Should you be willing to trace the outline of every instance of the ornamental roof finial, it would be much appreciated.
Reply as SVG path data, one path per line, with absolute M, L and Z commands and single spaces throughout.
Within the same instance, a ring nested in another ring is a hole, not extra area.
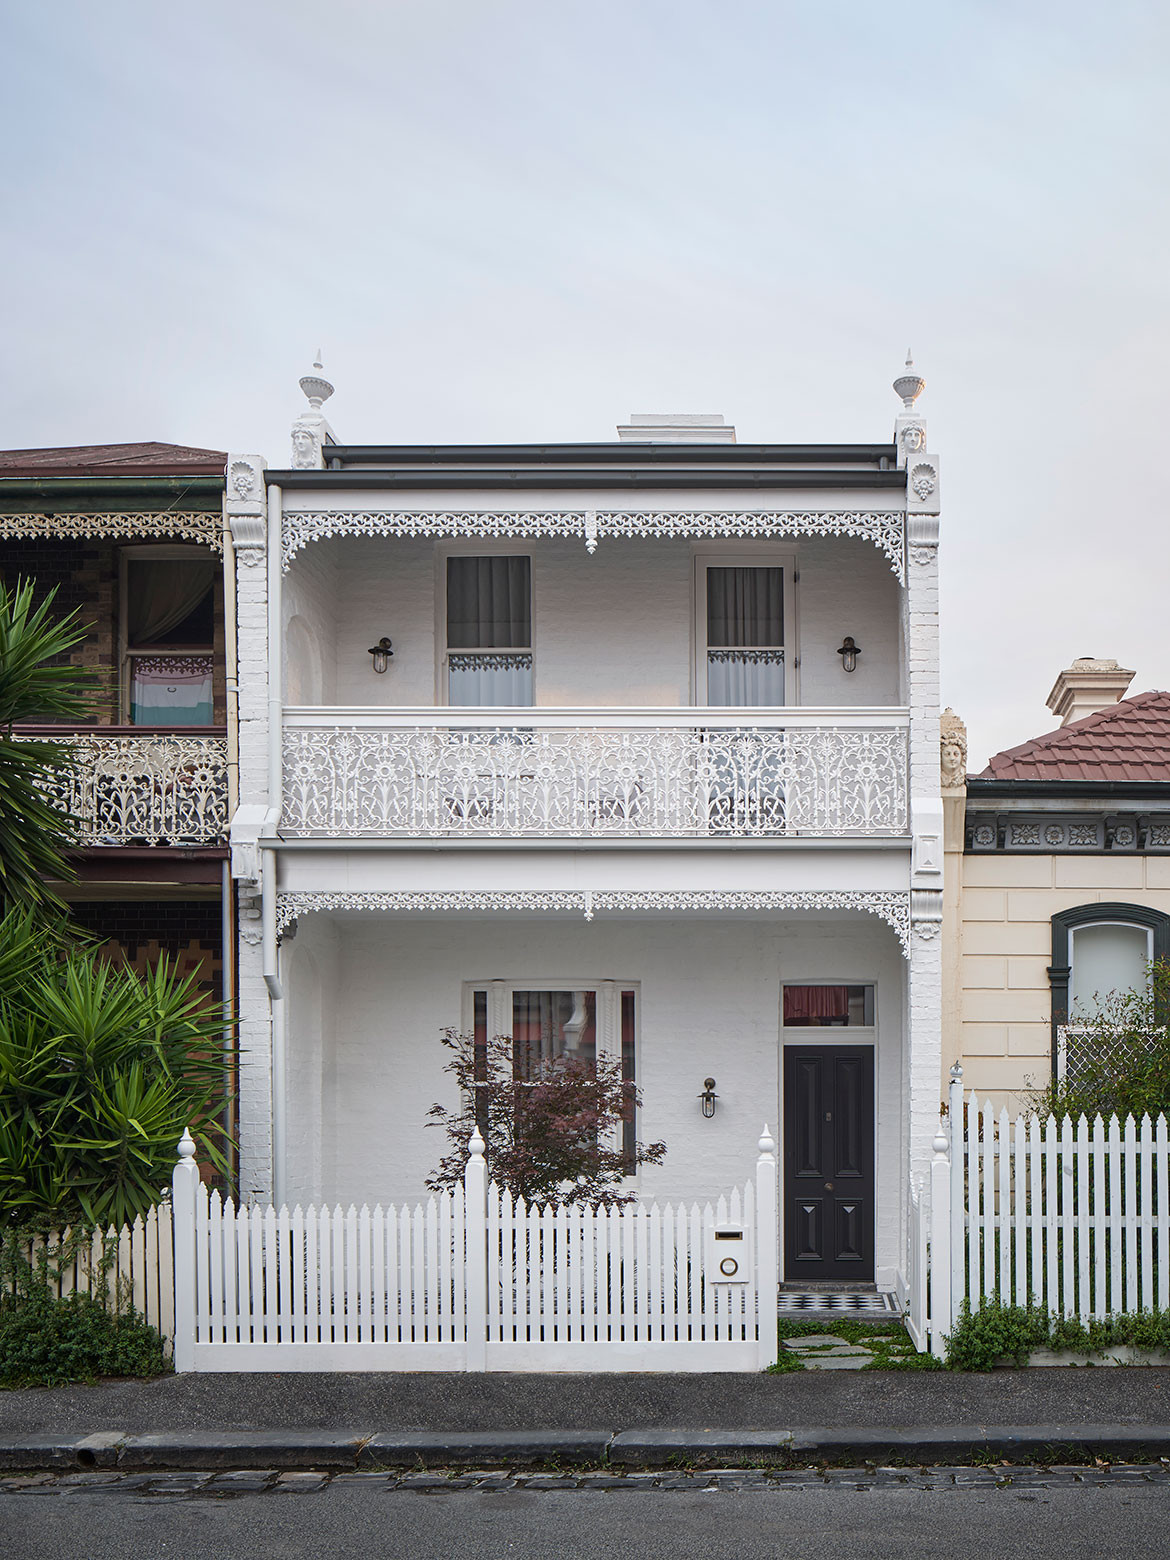
M 925 380 L 915 372 L 910 348 L 907 348 L 906 372 L 893 381 L 893 389 L 903 402 L 903 406 L 906 411 L 913 411 L 915 402 L 925 387 Z
M 310 408 L 319 413 L 323 404 L 334 392 L 334 386 L 319 373 L 305 375 L 299 381 L 299 385 L 309 402 Z M 322 371 L 321 348 L 318 347 L 313 365 L 314 370 Z

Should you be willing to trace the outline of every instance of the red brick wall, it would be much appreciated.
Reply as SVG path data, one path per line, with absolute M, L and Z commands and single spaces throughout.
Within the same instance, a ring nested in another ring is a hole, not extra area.
M 73 903 L 70 908 L 73 922 L 103 939 L 103 950 L 112 958 L 141 970 L 155 966 L 162 951 L 178 958 L 180 974 L 199 972 L 199 986 L 217 1003 L 222 997 L 221 912 L 219 901 L 90 901 Z

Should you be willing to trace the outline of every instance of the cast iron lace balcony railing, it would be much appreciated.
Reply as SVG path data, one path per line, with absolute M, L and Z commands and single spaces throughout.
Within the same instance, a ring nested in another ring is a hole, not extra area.
M 285 712 L 282 832 L 286 837 L 535 838 L 667 838 L 900 837 L 908 833 L 907 776 L 908 721 L 905 711 L 651 710 L 450 709 L 424 716 L 418 709 L 392 712 L 301 708 Z
M 40 726 L 37 738 L 67 743 L 73 752 L 73 767 L 57 776 L 50 792 L 55 802 L 79 822 L 77 843 L 82 846 L 206 846 L 224 843 L 227 832 L 226 737 L 207 734 L 175 734 L 142 729 L 129 733 L 96 729 L 52 731 Z

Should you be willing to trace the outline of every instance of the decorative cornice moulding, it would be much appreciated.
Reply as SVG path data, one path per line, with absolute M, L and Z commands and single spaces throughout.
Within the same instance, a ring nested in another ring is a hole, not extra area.
M 900 582 L 904 580 L 905 517 L 902 511 L 483 511 L 301 510 L 286 508 L 283 517 L 282 552 L 285 572 L 298 552 L 311 542 L 338 536 L 391 536 L 441 538 L 567 538 L 583 540 L 591 553 L 600 539 L 771 538 L 847 536 L 869 541 L 883 553 Z
M 614 892 L 592 891 L 345 892 L 311 891 L 277 895 L 277 929 L 279 935 L 300 915 L 333 910 L 466 913 L 487 912 L 579 912 L 591 918 L 599 912 L 675 912 L 704 913 L 848 910 L 877 916 L 893 929 L 905 957 L 910 953 L 910 898 L 906 891 L 811 890 L 807 891 L 680 891 Z
M 46 537 L 122 540 L 129 538 L 178 539 L 206 545 L 216 551 L 222 551 L 221 518 L 217 511 L 116 511 L 75 513 L 0 513 L 0 538 L 27 539 Z

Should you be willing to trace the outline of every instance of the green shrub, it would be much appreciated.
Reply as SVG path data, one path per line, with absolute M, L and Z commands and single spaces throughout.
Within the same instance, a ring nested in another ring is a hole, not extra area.
M 193 975 L 179 977 L 174 961 L 165 958 L 145 973 L 113 966 L 91 947 L 80 944 L 63 927 L 43 924 L 29 911 L 14 910 L 0 917 L 0 1228 L 122 1225 L 147 1212 L 169 1181 L 180 1136 L 189 1125 L 203 1158 L 223 1174 L 227 1168 L 217 1114 L 226 1099 L 225 1071 L 235 1057 L 223 1045 L 223 1010 L 207 1002 Z
M 1170 1351 L 1170 1311 L 1155 1310 L 1126 1313 L 1085 1323 L 1074 1317 L 1052 1316 L 1042 1307 L 1006 1305 L 995 1299 L 985 1299 L 974 1312 L 964 1300 L 957 1323 L 947 1340 L 946 1365 L 953 1370 L 978 1371 L 990 1370 L 1006 1358 L 1021 1366 L 1033 1350 L 1042 1348 L 1086 1354 L 1101 1353 L 1121 1345 L 1147 1351 Z
M 988 1371 L 1006 1357 L 1017 1365 L 1022 1365 L 1031 1351 L 1048 1343 L 1050 1326 L 1048 1314 L 1043 1309 L 1004 1304 L 997 1299 L 985 1299 L 974 1312 L 967 1300 L 963 1300 L 957 1324 L 946 1340 L 946 1363 L 949 1369 L 963 1371 Z
M 78 1293 L 61 1300 L 46 1295 L 6 1297 L 0 1303 L 0 1387 L 56 1386 L 74 1382 L 90 1382 L 102 1376 L 154 1377 L 168 1370 L 161 1335 L 135 1311 L 111 1315 L 95 1297 Z

